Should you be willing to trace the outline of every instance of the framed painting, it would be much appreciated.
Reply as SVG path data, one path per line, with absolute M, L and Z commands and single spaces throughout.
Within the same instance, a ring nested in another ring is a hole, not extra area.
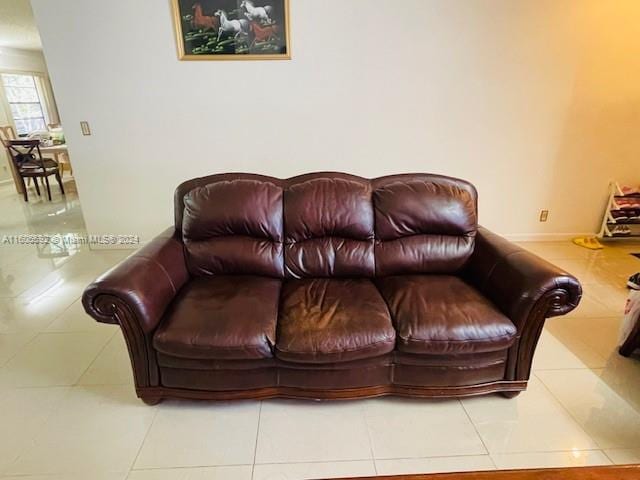
M 180 60 L 263 60 L 290 59 L 289 0 L 171 0 L 172 4 L 179 56 Z

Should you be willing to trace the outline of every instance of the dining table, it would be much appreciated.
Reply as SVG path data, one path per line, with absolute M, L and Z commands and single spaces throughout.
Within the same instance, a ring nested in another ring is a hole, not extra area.
M 68 151 L 66 143 L 56 145 L 46 146 L 42 144 L 40 146 L 40 150 L 43 156 L 53 156 L 55 161 L 60 165 L 60 172 L 62 176 L 62 167 L 68 164 L 70 169 L 70 164 Z

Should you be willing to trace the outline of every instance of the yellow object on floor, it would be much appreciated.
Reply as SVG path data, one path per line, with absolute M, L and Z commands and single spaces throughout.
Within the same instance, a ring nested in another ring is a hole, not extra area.
M 598 250 L 604 248 L 602 244 L 594 237 L 578 237 L 573 239 L 573 243 L 582 247 L 594 250 Z

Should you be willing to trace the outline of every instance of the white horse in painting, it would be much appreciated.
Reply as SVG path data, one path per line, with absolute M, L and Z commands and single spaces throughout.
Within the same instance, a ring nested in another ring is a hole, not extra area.
M 262 23 L 271 23 L 270 14 L 271 16 L 272 7 L 268 5 L 261 7 L 255 7 L 253 0 L 243 0 L 240 6 L 246 9 L 245 16 L 251 21 L 258 21 Z
M 235 39 L 242 33 L 247 33 L 249 26 L 247 20 L 230 20 L 228 19 L 225 11 L 221 10 L 217 10 L 214 15 L 220 18 L 220 26 L 218 32 L 218 36 L 217 41 L 219 42 L 221 37 L 224 32 L 224 34 L 233 35 Z

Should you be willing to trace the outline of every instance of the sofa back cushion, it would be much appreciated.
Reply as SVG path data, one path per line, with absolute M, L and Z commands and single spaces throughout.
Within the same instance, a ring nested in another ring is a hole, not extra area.
M 374 250 L 374 213 L 371 196 L 371 183 L 367 180 L 357 177 L 343 174 L 312 174 L 290 179 L 284 193 L 284 210 L 285 272 L 288 277 L 296 278 L 313 277 L 372 277 L 375 271 Z
M 475 235 L 477 228 L 477 192 L 469 182 L 442 176 L 417 174 L 385 177 L 373 180 L 373 201 L 375 209 L 375 242 L 376 276 L 418 273 L 454 273 L 462 267 L 473 252 Z
M 283 277 L 283 247 L 282 240 L 283 222 L 282 186 L 266 180 L 237 178 L 239 179 L 222 180 L 192 189 L 183 197 L 184 207 L 181 224 L 188 266 L 191 273 L 195 275 L 239 274 L 262 275 L 276 277 Z
M 430 174 L 407 174 L 368 179 L 341 173 L 313 173 L 284 180 L 253 174 L 222 174 L 190 180 L 177 187 L 175 199 L 176 227 L 183 235 L 189 271 L 194 275 L 241 274 L 296 278 L 315 277 L 366 277 L 426 273 L 457 273 L 473 252 L 477 220 L 477 196 L 474 186 L 462 180 Z

